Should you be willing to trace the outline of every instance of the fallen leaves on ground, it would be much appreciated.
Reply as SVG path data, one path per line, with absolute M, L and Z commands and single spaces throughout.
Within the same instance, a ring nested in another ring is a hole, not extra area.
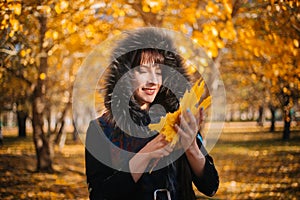
M 238 132 L 223 132 L 218 142 L 210 153 L 213 157 L 220 176 L 220 186 L 216 195 L 212 198 L 204 197 L 201 193 L 196 192 L 198 199 L 275 199 L 294 200 L 299 199 L 300 195 L 300 131 L 292 131 L 290 141 L 281 141 L 282 132 L 273 133 L 265 132 L 246 132 L 246 128 L 244 133 Z M 25 138 L 18 138 L 14 136 L 4 137 L 4 146 L 0 147 L 0 199 L 6 200 L 13 199 L 76 199 L 80 200 L 88 199 L 88 194 L 84 171 L 84 146 L 80 143 L 68 142 L 61 152 L 56 151 L 54 162 L 55 173 L 51 174 L 45 173 L 35 173 L 35 166 L 36 163 L 33 143 L 31 137 Z
M 223 133 L 215 147 L 210 153 L 213 157 L 220 176 L 220 186 L 218 192 L 212 199 L 259 199 L 294 200 L 299 199 L 300 195 L 300 138 L 300 131 L 291 133 L 292 138 L 288 141 L 281 141 L 282 132 L 271 133 L 269 132 L 240 133 L 242 132 Z M 202 194 L 198 193 L 200 199 L 206 199 Z
M 84 156 L 84 147 L 80 142 L 66 145 L 62 152 L 56 151 L 53 165 L 55 172 L 53 173 L 41 173 L 35 172 L 36 164 L 34 146 L 31 137 L 25 138 L 19 138 L 10 136 L 4 138 L 4 146 L 0 147 L 0 195 L 0 199 L 6 200 L 13 199 L 19 200 L 22 199 L 56 199 L 72 199 L 83 200 L 88 199 L 88 193 L 85 179 Z

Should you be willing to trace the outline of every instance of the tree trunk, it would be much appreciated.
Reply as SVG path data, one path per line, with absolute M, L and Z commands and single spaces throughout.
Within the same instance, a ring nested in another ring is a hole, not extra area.
M 285 112 L 284 121 L 284 125 L 283 136 L 283 140 L 288 140 L 290 137 L 290 131 L 291 119 L 291 115 L 290 110 L 286 110 Z
M 72 122 L 73 128 L 73 141 L 77 141 L 78 139 L 78 131 L 77 133 L 75 122 L 73 118 Z
M 264 108 L 261 104 L 261 106 L 259 106 L 259 115 L 257 120 L 257 124 L 260 126 L 263 126 L 263 116 Z
M 48 65 L 47 60 L 48 59 L 47 54 L 44 49 L 43 46 L 45 35 L 47 29 L 46 25 L 47 23 L 47 19 L 45 15 L 40 15 L 38 19 L 40 24 L 40 36 L 39 40 L 40 54 L 40 64 L 38 69 L 39 77 L 33 93 L 32 112 L 32 116 L 33 136 L 35 147 L 37 159 L 37 171 L 44 172 L 53 172 L 52 162 L 53 154 L 52 156 L 53 150 L 52 145 L 53 142 L 50 137 L 47 137 L 43 130 L 44 122 L 43 113 L 45 110 L 45 98 L 44 98 L 46 90 L 45 79 L 47 72 Z M 45 74 L 42 76 L 40 75 Z
M 269 108 L 270 108 L 271 116 L 271 121 L 270 132 L 274 132 L 275 130 L 275 126 L 276 118 L 275 114 L 276 108 L 272 105 L 270 105 Z
M 60 124 L 60 127 L 55 139 L 55 144 L 59 144 L 60 143 L 63 132 L 64 127 L 65 123 L 65 120 L 62 120 Z
M 28 116 L 28 112 L 27 114 L 26 112 L 21 110 L 22 111 L 17 111 L 17 115 L 18 131 L 18 136 L 21 137 L 26 137 L 26 120 Z
M 55 144 L 59 144 L 62 136 L 65 124 L 65 117 L 69 108 L 71 107 L 71 102 L 68 102 L 65 107 L 62 113 L 61 117 L 56 123 L 55 127 L 54 132 L 57 132 L 58 127 L 60 124 L 60 127 L 56 136 L 55 140 Z M 71 99 L 71 96 L 70 97 Z
M 283 111 L 284 127 L 282 139 L 284 140 L 288 140 L 290 137 L 290 128 L 292 119 L 292 115 L 291 111 L 292 107 L 291 98 L 287 93 L 286 95 L 283 91 Z
M 44 132 L 43 129 L 43 123 L 42 106 L 38 97 L 33 102 L 33 117 L 32 121 L 33 131 L 33 137 L 35 146 L 37 161 L 37 171 L 42 172 L 53 172 L 52 163 L 51 146 L 50 147 L 51 144 L 49 138 L 46 137 Z M 34 95 L 35 97 L 37 92 L 37 90 L 35 90 Z
M 290 126 L 291 122 L 285 121 L 284 124 L 283 139 L 284 140 L 288 140 L 290 137 Z

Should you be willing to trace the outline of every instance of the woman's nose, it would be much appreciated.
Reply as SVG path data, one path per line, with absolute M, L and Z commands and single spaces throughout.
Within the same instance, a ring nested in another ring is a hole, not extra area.
M 158 84 L 159 77 L 158 76 L 155 72 L 156 71 L 151 71 L 149 74 L 149 80 L 148 81 L 149 83 Z

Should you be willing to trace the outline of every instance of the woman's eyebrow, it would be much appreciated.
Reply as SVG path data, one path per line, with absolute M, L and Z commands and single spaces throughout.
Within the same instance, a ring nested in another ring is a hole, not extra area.
M 146 70 L 151 66 L 148 66 L 143 64 L 137 67 L 139 68 L 136 69 L 141 70 Z
M 146 64 L 141 64 L 140 67 L 141 69 L 141 67 L 146 68 L 150 67 L 152 65 Z
M 149 64 L 141 64 L 140 67 L 144 67 L 145 68 L 151 67 L 160 68 L 160 64 L 156 63 L 151 63 Z
M 161 64 L 157 63 L 155 63 L 154 66 L 155 67 L 160 69 L 161 68 Z

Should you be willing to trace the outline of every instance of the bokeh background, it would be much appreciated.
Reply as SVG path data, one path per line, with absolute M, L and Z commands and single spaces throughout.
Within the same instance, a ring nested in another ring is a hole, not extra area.
M 0 0 L 0 124 L 1 128 L 0 141 L 0 199 L 88 199 L 88 193 L 84 173 L 84 147 L 78 138 L 72 117 L 72 90 L 77 72 L 84 60 L 96 45 L 127 30 L 151 26 L 173 30 L 184 34 L 205 51 L 209 59 L 213 60 L 214 65 L 210 65 L 208 59 L 201 56 L 194 57 L 201 65 L 189 69 L 190 75 L 207 70 L 219 70 L 221 76 L 211 76 L 209 87 L 216 90 L 222 79 L 226 90 L 226 116 L 219 116 L 226 119 L 220 139 L 211 152 L 220 173 L 220 189 L 214 198 L 208 198 L 197 193 L 199 199 L 300 199 L 300 189 L 300 98 L 300 2 L 296 0 L 224 0 L 204 1 L 143 0 L 139 1 L 131 0 L 107 1 L 85 0 Z M 187 56 L 194 55 L 197 47 L 185 45 L 184 41 L 176 41 L 179 50 Z M 95 95 L 101 103 L 101 96 Z M 86 100 L 93 100 L 93 95 Z

